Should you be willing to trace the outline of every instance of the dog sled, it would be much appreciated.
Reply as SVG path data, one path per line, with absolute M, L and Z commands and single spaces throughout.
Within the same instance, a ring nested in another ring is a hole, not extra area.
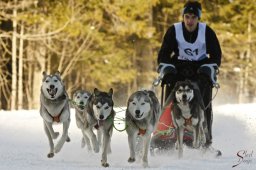
M 152 155 L 157 152 L 167 151 L 173 149 L 175 146 L 175 142 L 176 144 L 177 137 L 174 126 L 171 113 L 172 106 L 172 102 L 166 105 L 165 100 L 166 96 L 166 88 L 167 84 L 163 83 L 162 81 L 165 75 L 171 75 L 176 74 L 176 69 L 172 66 L 174 65 L 168 65 L 167 68 L 162 68 L 162 72 L 160 72 L 159 77 L 153 82 L 153 86 L 157 87 L 160 83 L 161 85 L 161 108 L 163 108 L 163 104 L 167 106 L 163 110 L 156 128 L 151 139 L 150 147 L 150 151 Z M 218 90 L 219 86 L 216 80 L 216 75 L 218 71 L 217 65 L 214 65 L 210 67 L 206 66 L 201 68 L 203 69 L 199 70 L 204 74 L 208 74 L 206 75 L 209 76 L 212 81 L 213 87 L 217 88 Z M 193 133 L 185 128 L 183 140 L 184 144 L 188 146 L 188 147 L 192 147 L 193 139 Z M 218 156 L 222 155 L 220 151 L 215 149 L 212 147 L 210 147 L 213 152 L 216 152 L 216 155 Z M 216 67 L 212 71 L 213 66 Z

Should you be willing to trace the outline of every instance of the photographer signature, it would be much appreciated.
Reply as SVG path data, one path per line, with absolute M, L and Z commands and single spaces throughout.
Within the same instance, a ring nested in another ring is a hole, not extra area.
M 233 165 L 232 168 L 236 167 L 237 166 L 242 163 L 244 163 L 248 164 L 252 163 L 253 151 L 253 150 L 248 152 L 247 150 L 241 150 L 237 152 L 237 155 L 238 159 L 237 164 Z

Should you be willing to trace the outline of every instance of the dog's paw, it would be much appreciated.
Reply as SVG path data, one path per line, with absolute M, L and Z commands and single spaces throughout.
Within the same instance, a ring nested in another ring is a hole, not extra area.
M 54 155 L 54 153 L 51 153 L 47 154 L 48 159 L 49 158 L 52 158 Z
M 131 158 L 131 156 L 128 160 L 128 162 L 133 163 L 131 162 L 135 162 L 135 158 Z
M 53 139 L 57 139 L 59 135 L 59 132 L 54 132 L 53 136 L 52 137 Z
M 104 167 L 109 167 L 109 164 L 107 162 L 103 162 L 100 164 Z
M 70 142 L 71 140 L 69 136 L 66 138 L 66 142 Z

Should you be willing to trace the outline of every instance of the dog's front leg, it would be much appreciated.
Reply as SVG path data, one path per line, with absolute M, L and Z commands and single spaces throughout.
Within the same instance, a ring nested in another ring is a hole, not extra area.
M 200 128 L 199 130 L 199 124 L 198 124 L 194 126 L 193 131 L 193 146 L 194 148 L 198 148 L 199 146 L 199 135 L 200 131 L 199 133 Z
M 137 134 L 135 133 L 131 133 L 129 134 L 128 135 L 128 141 L 130 152 L 130 156 L 128 160 L 128 162 L 133 163 L 131 162 L 135 162 L 135 147 Z
M 88 151 L 91 151 L 92 149 L 89 137 L 87 135 L 84 131 L 85 130 L 81 129 L 83 135 L 81 145 L 82 149 L 87 143 L 87 147 Z
M 68 138 L 68 130 L 70 123 L 70 119 L 66 120 L 68 121 L 63 122 L 63 133 L 55 148 L 54 147 L 54 152 L 57 153 L 60 151 L 63 146 L 65 142 Z
M 50 151 L 47 155 L 48 158 L 52 158 L 54 155 L 54 149 L 53 151 L 54 147 L 54 144 L 50 133 L 47 125 L 46 124 L 45 120 L 44 123 L 44 129 L 48 139 L 50 148 Z
M 53 122 L 53 118 L 52 117 L 43 105 L 42 107 L 41 105 L 40 110 L 40 114 L 44 121 L 46 121 L 52 123 Z
M 144 135 L 143 142 L 143 158 L 142 156 L 143 166 L 144 168 L 148 167 L 148 153 L 150 142 L 151 136 L 150 135 L 146 135 L 145 137 Z
M 89 140 L 90 138 L 90 143 L 95 153 L 98 153 L 99 151 L 99 146 L 96 136 L 93 132 L 92 128 L 89 127 L 85 129 L 84 132 L 87 137 L 88 135 Z
M 52 139 L 56 139 L 59 135 L 59 132 L 54 132 L 52 125 L 52 123 L 50 122 L 44 121 L 44 122 L 47 127 L 50 134 L 52 138 Z
M 97 132 L 97 138 L 99 146 L 99 148 L 100 146 L 102 150 L 102 129 L 98 129 Z
M 181 126 L 177 128 L 177 133 L 178 147 L 178 157 L 181 158 L 183 157 L 183 140 L 184 132 L 184 128 L 185 127 Z
M 103 147 L 102 158 L 101 163 L 103 167 L 108 167 L 109 165 L 107 162 L 107 154 L 110 144 L 110 133 L 109 135 L 108 131 L 104 131 L 103 134 Z

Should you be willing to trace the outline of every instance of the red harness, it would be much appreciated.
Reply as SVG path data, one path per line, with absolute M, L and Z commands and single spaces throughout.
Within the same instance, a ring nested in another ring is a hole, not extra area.
M 60 119 L 61 113 L 58 115 L 53 117 L 52 115 L 52 117 L 54 122 L 55 122 L 59 123 L 60 121 Z

